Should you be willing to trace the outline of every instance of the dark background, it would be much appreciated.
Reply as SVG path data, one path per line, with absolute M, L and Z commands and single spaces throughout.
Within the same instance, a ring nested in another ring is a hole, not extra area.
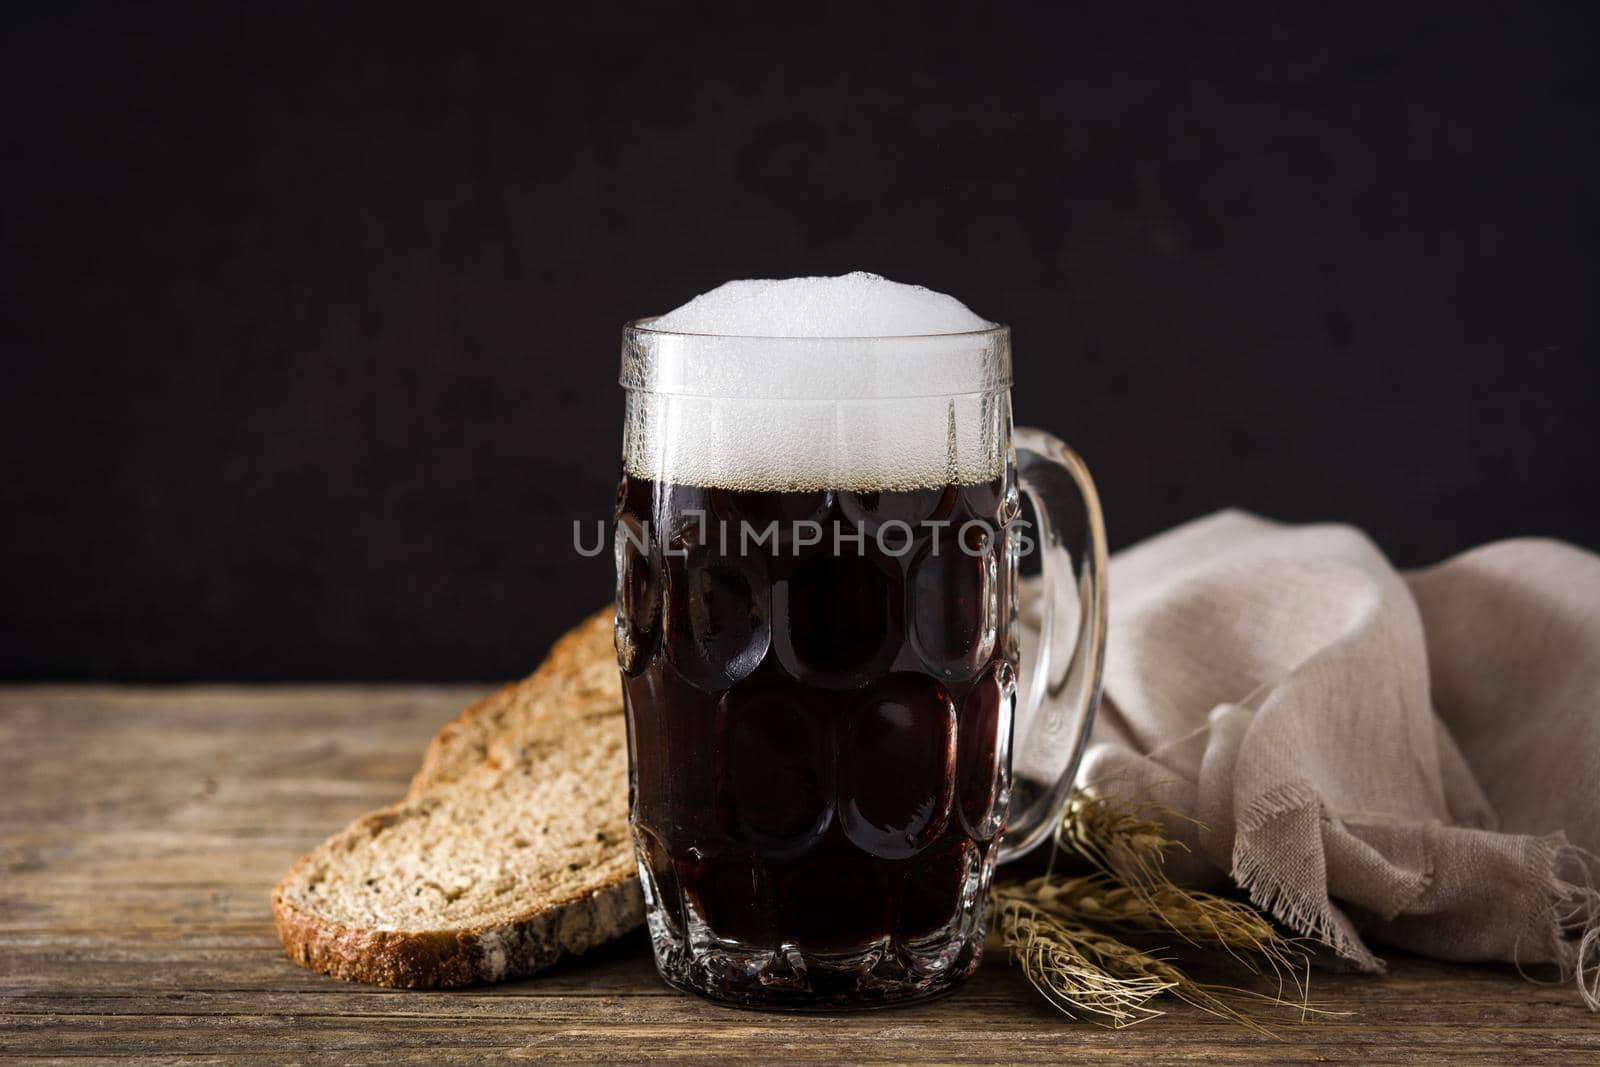
M 1489 539 L 1539 532 L 1598 548 L 1594 29 L 1584 6 L 1243 6 L 945 9 L 761 5 L 730 14 L 704 8 L 497 5 L 11 6 L 4 17 L 3 447 L 0 675 L 16 678 L 495 678 L 527 671 L 559 630 L 610 595 L 610 561 L 574 556 L 570 522 L 609 513 L 621 434 L 615 359 L 623 320 L 665 310 L 728 278 L 871 270 L 950 292 L 1016 332 L 1019 417 L 1071 439 L 1096 469 L 1116 546 L 1227 504 L 1294 521 L 1337 519 L 1363 525 L 1400 565 L 1422 564 Z

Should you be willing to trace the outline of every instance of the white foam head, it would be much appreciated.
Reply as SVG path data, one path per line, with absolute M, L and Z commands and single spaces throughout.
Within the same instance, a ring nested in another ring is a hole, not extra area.
M 621 383 L 630 390 L 625 459 L 631 475 L 681 483 L 752 489 L 896 489 L 988 480 L 1002 471 L 1009 414 L 1009 334 L 946 295 L 858 271 L 841 277 L 729 282 L 656 319 L 641 320 L 625 332 Z
M 858 271 L 836 277 L 811 277 L 730 281 L 697 297 L 650 323 L 653 329 L 671 332 L 753 337 L 874 338 L 962 333 L 986 329 L 991 325 L 953 297 L 918 286 L 894 282 L 872 273 Z

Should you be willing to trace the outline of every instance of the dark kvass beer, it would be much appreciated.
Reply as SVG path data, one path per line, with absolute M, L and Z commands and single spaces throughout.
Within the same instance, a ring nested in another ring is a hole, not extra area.
M 827 997 L 829 961 L 838 961 L 840 991 L 859 991 L 859 960 L 872 955 L 879 973 L 917 969 L 920 951 L 963 953 L 936 965 L 960 974 L 976 963 L 987 877 L 1007 803 L 1015 658 L 1011 588 L 1015 570 L 1005 528 L 1018 506 L 1007 477 L 912 490 L 761 491 L 686 485 L 624 474 L 617 497 L 618 647 L 628 714 L 635 836 L 658 945 L 709 943 L 752 952 L 765 987 L 782 986 L 786 954 L 804 961 L 797 981 L 811 997 Z
M 625 326 L 618 377 L 625 399 L 616 527 L 616 644 L 628 719 L 632 827 L 655 963 L 666 981 L 720 1001 L 777 1008 L 856 1007 L 934 996 L 973 973 L 983 950 L 987 888 L 994 866 L 1046 842 L 1062 816 L 1098 698 L 1105 638 L 1104 532 L 1088 468 L 1061 440 L 1012 423 L 1010 333 L 947 295 L 858 272 L 840 277 L 730 281 L 665 314 Z M 1026 700 L 1018 699 L 1017 559 L 1032 543 L 1043 547 Z M 1082 500 L 1089 540 L 1078 575 L 1060 535 Z M 1016 521 L 1020 492 L 1029 495 L 1041 524 L 1037 539 Z M 1026 756 L 1012 788 L 1013 729 Z M 1079 625 L 1055 625 L 1075 608 Z

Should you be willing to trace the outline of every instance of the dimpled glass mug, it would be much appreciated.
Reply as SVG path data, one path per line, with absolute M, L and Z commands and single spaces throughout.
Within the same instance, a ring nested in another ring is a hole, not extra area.
M 668 983 L 721 1001 L 772 1008 L 864 1007 L 944 992 L 976 969 L 982 948 L 992 868 L 1046 841 L 1065 806 L 1099 696 L 1106 620 L 1104 531 L 1093 483 L 1078 456 L 1045 432 L 1012 428 L 1010 330 L 998 325 L 963 333 L 884 338 L 738 337 L 660 331 L 647 318 L 625 328 L 620 381 L 627 394 L 622 477 L 616 502 L 616 646 L 627 706 L 631 820 L 657 966 Z M 1017 619 L 1018 560 L 1031 539 L 1042 553 L 1043 597 L 1039 637 L 1024 663 Z M 1089 528 L 1078 575 L 1058 531 L 1081 494 Z M 1020 524 L 1021 493 L 1031 497 L 1038 525 Z

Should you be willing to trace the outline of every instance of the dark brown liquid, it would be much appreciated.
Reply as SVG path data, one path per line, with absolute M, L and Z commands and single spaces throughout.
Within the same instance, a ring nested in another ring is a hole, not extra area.
M 618 494 L 618 653 L 623 672 L 633 770 L 631 802 L 636 841 L 657 907 L 680 937 L 688 930 L 762 949 L 790 945 L 811 954 L 848 953 L 888 938 L 911 943 L 947 930 L 971 900 L 1005 815 L 1013 678 L 1002 481 L 905 492 L 756 492 L 709 489 L 624 477 Z M 761 535 L 775 519 L 779 535 L 763 544 L 739 543 L 742 527 Z M 793 529 L 795 519 L 821 524 L 821 543 L 807 545 L 813 528 Z M 835 523 L 845 535 L 866 534 L 861 549 L 850 539 L 834 545 Z M 883 548 L 874 537 L 881 524 L 897 519 L 910 526 L 885 529 Z

